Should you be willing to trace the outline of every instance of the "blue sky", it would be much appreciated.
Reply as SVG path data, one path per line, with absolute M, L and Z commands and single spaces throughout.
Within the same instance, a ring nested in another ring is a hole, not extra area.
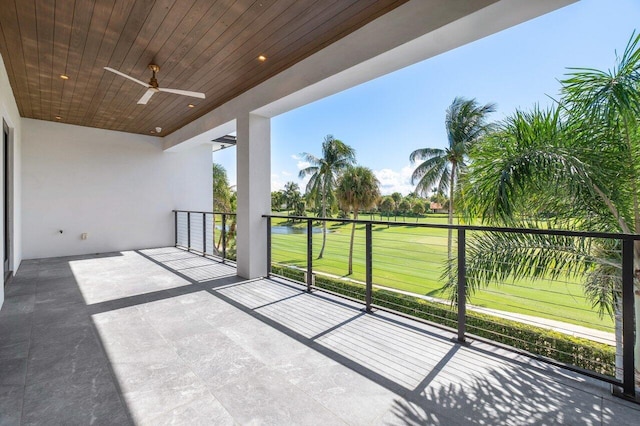
M 640 0 L 583 0 L 575 4 L 350 89 L 273 118 L 272 123 L 272 190 L 278 190 L 288 181 L 297 182 L 303 191 L 305 183 L 297 178 L 299 169 L 304 166 L 299 157 L 301 151 L 319 155 L 322 141 L 330 133 L 356 149 L 358 164 L 372 168 L 380 180 L 383 195 L 396 191 L 406 194 L 413 189 L 409 181 L 412 168 L 408 158 L 413 150 L 422 147 L 444 147 L 447 143 L 444 128 L 445 110 L 456 96 L 475 98 L 482 103 L 495 102 L 498 108 L 491 118 L 498 121 L 518 108 L 528 108 L 537 103 L 544 106 L 551 103 L 549 96 L 556 96 L 567 67 L 612 68 L 615 58 L 615 51 L 622 52 L 631 34 L 640 22 Z M 213 161 L 222 164 L 227 170 L 231 184 L 235 184 L 235 148 L 213 154 Z

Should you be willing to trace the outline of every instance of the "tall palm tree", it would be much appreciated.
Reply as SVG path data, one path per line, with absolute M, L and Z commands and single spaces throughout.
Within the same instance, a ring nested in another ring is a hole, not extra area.
M 372 170 L 361 166 L 350 167 L 343 173 L 338 182 L 337 191 L 337 195 L 342 208 L 346 211 L 353 210 L 354 220 L 357 220 L 360 209 L 366 209 L 372 207 L 380 197 L 379 182 Z M 353 274 L 353 247 L 356 224 L 355 221 L 352 225 L 349 254 L 348 271 L 348 275 Z
M 307 176 L 311 176 L 306 188 L 307 192 L 315 195 L 320 198 L 321 209 L 321 217 L 327 218 L 327 206 L 333 202 L 336 182 L 341 172 L 355 163 L 355 150 L 341 141 L 335 138 L 331 135 L 327 135 L 324 140 L 322 146 L 322 157 L 317 157 L 308 153 L 302 153 L 303 159 L 309 163 L 310 165 L 299 172 L 299 177 L 303 178 Z M 323 235 L 322 244 L 318 259 L 322 258 L 326 246 L 327 222 L 323 220 Z
M 640 37 L 632 36 L 623 54 L 611 70 L 573 69 L 563 83 L 560 105 L 547 111 L 517 112 L 503 123 L 495 134 L 472 152 L 473 161 L 465 184 L 465 206 L 470 216 L 480 216 L 491 222 L 516 226 L 530 225 L 520 218 L 523 211 L 530 212 L 537 205 L 529 201 L 536 199 L 556 216 L 555 225 L 567 229 L 630 233 L 640 233 Z M 467 281 L 471 294 L 478 288 L 509 277 L 526 278 L 556 277 L 563 274 L 583 279 L 586 294 L 601 313 L 613 316 L 616 322 L 616 375 L 621 374 L 621 261 L 619 241 L 595 240 L 527 234 L 523 235 L 488 233 L 473 239 L 469 244 Z M 640 247 L 637 241 L 634 248 L 635 290 L 635 329 L 640 331 Z M 635 353 L 636 388 L 640 388 L 640 334 L 636 332 Z M 450 280 L 449 287 L 454 291 L 455 284 Z
M 434 186 L 439 194 L 449 192 L 448 223 L 453 224 L 454 194 L 460 173 L 466 169 L 469 151 L 489 130 L 490 126 L 487 122 L 487 115 L 495 111 L 495 104 L 479 105 L 475 99 L 467 99 L 460 97 L 456 97 L 446 111 L 445 124 L 448 142 L 448 147 L 444 149 L 434 148 L 424 148 L 413 151 L 410 155 L 410 160 L 413 165 L 417 161 L 422 161 L 416 168 L 411 177 L 411 183 L 416 185 L 416 193 L 426 198 Z M 452 251 L 452 229 L 448 230 L 448 258 L 451 259 Z

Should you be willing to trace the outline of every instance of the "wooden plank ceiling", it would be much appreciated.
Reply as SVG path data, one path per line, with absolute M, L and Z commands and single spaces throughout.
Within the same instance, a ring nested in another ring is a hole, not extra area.
M 163 127 L 162 136 L 170 133 L 400 5 L 408 0 L 72 0 L 0 0 L 0 49 L 21 116 L 148 135 L 156 126 Z M 151 77 L 149 63 L 160 65 L 158 80 L 161 87 L 203 92 L 207 95 L 204 100 L 164 93 L 156 93 L 146 106 L 136 102 L 146 90 L 143 86 L 104 70 L 106 65 L 145 82 Z M 261 55 L 268 57 L 264 63 L 257 58 Z

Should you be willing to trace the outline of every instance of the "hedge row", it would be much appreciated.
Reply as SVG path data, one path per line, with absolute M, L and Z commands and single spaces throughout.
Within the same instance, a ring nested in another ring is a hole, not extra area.
M 615 376 L 615 348 L 611 346 L 507 319 L 467 310 L 467 331 L 474 335 L 511 346 L 515 348 L 588 370 L 611 376 Z M 374 288 L 372 296 L 373 304 L 433 322 L 457 328 L 457 311 L 451 306 L 387 290 Z M 323 288 L 365 302 L 365 287 L 360 284 L 316 275 L 315 282 L 316 287 Z M 304 282 L 304 272 L 296 269 L 273 265 L 272 273 L 297 281 Z

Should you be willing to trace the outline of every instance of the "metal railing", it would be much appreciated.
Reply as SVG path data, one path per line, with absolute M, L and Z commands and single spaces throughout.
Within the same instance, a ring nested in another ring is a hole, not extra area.
M 537 229 L 532 229 L 322 218 L 276 215 L 263 215 L 267 219 L 268 273 L 303 283 L 308 291 L 321 290 L 363 303 L 365 311 L 385 310 L 455 332 L 457 342 L 464 343 L 470 338 L 494 344 L 614 384 L 619 395 L 636 401 L 634 369 L 635 324 L 634 319 L 634 245 L 640 235 Z M 486 263 L 478 256 L 481 241 L 509 234 L 516 243 L 524 245 L 524 240 L 537 236 L 554 244 L 528 247 L 532 260 L 521 265 L 500 265 L 500 253 L 493 253 L 495 268 L 489 271 Z M 610 275 L 595 277 L 604 283 L 620 283 L 601 291 L 615 301 L 616 318 L 595 313 L 584 283 L 591 279 L 597 259 L 596 247 L 608 249 L 607 258 L 620 260 L 604 268 Z M 589 265 L 581 273 L 571 272 L 570 264 L 556 261 L 550 265 L 544 250 L 567 251 L 565 262 L 578 261 Z M 539 274 L 530 279 L 510 278 L 509 270 L 520 268 L 539 268 Z M 320 228 L 325 224 L 329 227 L 322 259 L 318 259 L 323 234 Z M 486 276 L 492 276 L 493 284 L 479 287 L 468 284 Z M 352 274 L 347 271 L 348 249 L 351 245 L 354 254 Z M 445 281 L 449 282 L 448 299 L 441 290 Z M 282 232 L 283 220 L 293 232 Z M 454 235 L 447 245 L 449 229 Z M 491 307 L 500 300 L 500 309 Z
M 174 210 L 174 220 L 175 246 L 206 256 L 218 257 L 223 263 L 229 260 L 235 261 L 235 246 L 236 214 L 225 212 L 213 212 Z

